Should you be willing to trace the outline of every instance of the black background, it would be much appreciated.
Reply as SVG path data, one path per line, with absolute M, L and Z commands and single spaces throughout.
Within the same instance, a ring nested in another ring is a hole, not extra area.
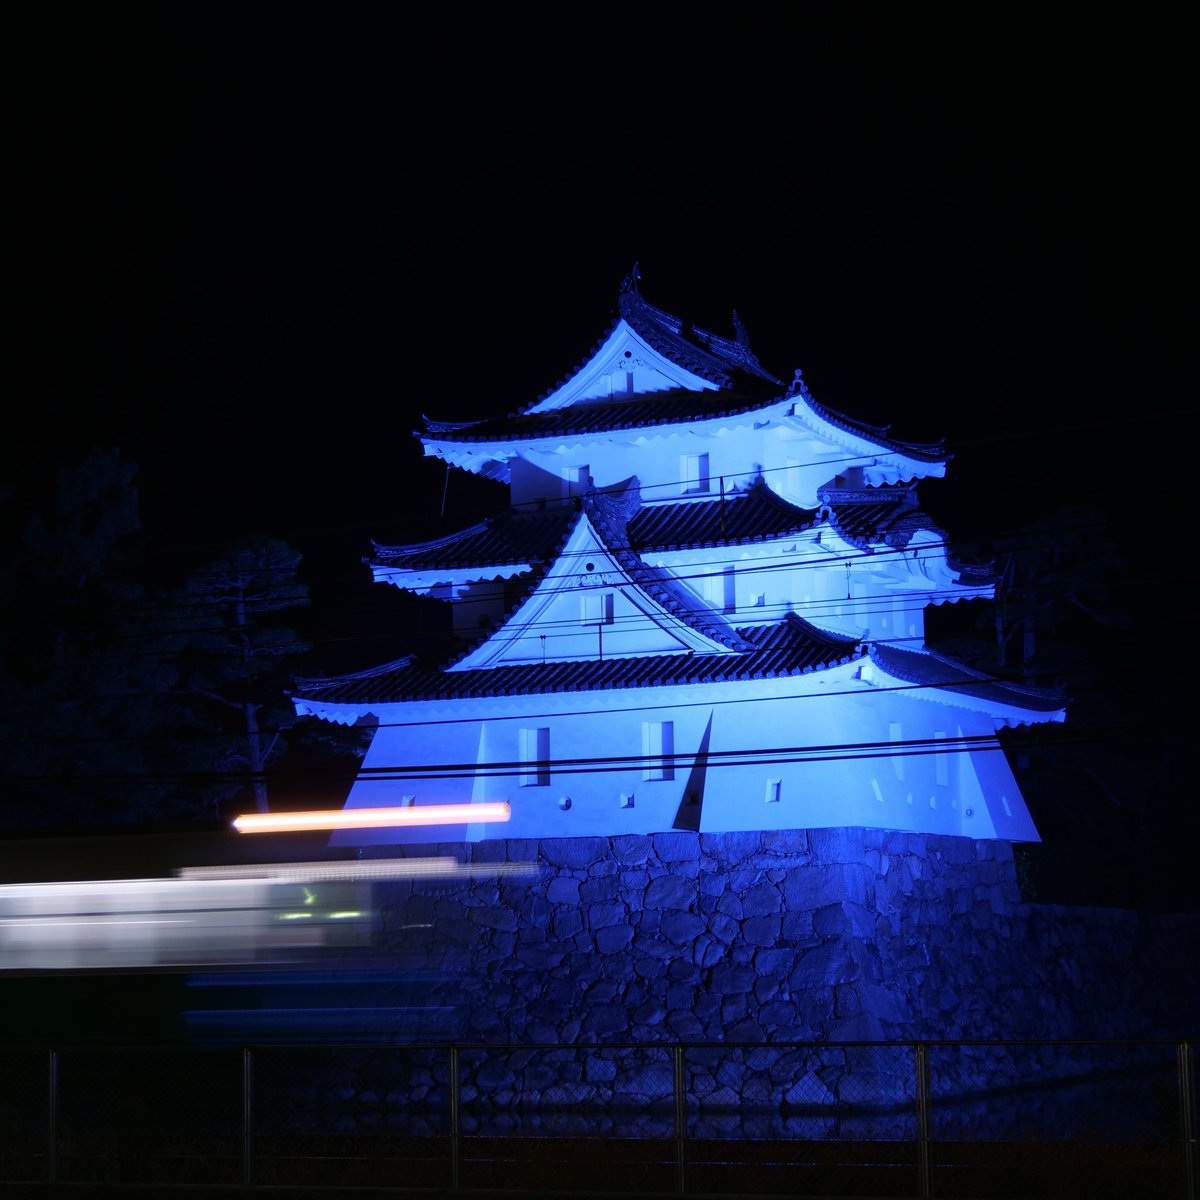
M 371 544 L 428 538 L 503 507 L 505 493 L 423 458 L 413 431 L 422 413 L 453 420 L 514 410 L 545 392 L 585 358 L 612 319 L 622 278 L 638 262 L 647 300 L 726 335 L 736 309 L 763 364 L 786 381 L 797 367 L 820 402 L 914 440 L 943 438 L 952 457 L 947 479 L 924 484 L 922 499 L 964 555 L 1071 501 L 1104 510 L 1133 562 L 1123 596 L 1147 620 L 1144 656 L 1170 672 L 1165 613 L 1187 612 L 1196 572 L 1186 551 L 1188 459 L 1196 422 L 1190 366 L 1194 248 L 1184 39 L 1167 23 L 1058 16 L 1020 7 L 987 13 L 818 4 L 763 14 L 573 11 L 572 23 L 507 11 L 405 17 L 392 9 L 182 4 L 103 10 L 45 6 L 13 28 L 12 224 L 15 359 L 3 459 L 5 475 L 43 474 L 91 444 L 118 445 L 139 465 L 143 519 L 164 578 L 185 573 L 240 535 L 271 534 L 302 551 L 318 654 L 338 666 L 380 661 L 396 612 L 361 563 Z

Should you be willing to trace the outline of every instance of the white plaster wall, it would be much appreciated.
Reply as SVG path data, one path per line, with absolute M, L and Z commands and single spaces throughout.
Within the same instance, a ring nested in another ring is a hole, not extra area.
M 1009 840 L 1038 840 L 1004 753 L 1000 749 L 890 754 L 892 744 L 994 735 L 988 715 L 928 702 L 911 693 L 879 691 L 856 679 L 857 665 L 849 665 L 795 679 L 498 698 L 381 707 L 380 726 L 363 766 L 387 769 L 395 778 L 362 777 L 352 786 L 347 808 L 399 804 L 412 795 L 416 804 L 503 800 L 512 808 L 508 823 L 457 834 L 386 829 L 343 835 L 339 844 L 380 844 L 451 839 L 613 836 L 669 831 L 689 791 L 702 795 L 701 832 L 847 826 Z M 671 778 L 647 780 L 643 746 L 643 722 L 672 722 L 676 761 Z M 521 729 L 549 728 L 550 777 L 547 783 L 521 782 Z M 767 785 L 778 780 L 778 801 Z

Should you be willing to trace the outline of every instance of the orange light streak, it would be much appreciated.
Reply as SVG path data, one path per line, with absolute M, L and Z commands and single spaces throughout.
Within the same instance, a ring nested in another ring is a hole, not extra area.
M 286 832 L 343 829 L 362 829 L 404 826 L 417 826 L 506 821 L 510 819 L 510 805 L 506 802 L 487 802 L 474 804 L 415 805 L 411 806 L 246 814 L 233 819 L 234 828 L 243 833 Z

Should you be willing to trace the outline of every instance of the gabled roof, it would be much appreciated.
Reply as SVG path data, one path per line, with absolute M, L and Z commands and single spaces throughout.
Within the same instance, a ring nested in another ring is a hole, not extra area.
M 503 416 L 472 421 L 442 421 L 425 416 L 416 436 L 428 446 L 495 445 L 511 449 L 515 444 L 658 427 L 684 426 L 706 421 L 739 421 L 773 408 L 777 419 L 791 417 L 815 429 L 826 428 L 919 463 L 941 464 L 947 457 L 942 443 L 913 443 L 892 438 L 890 428 L 862 423 L 813 399 L 797 370 L 789 385 L 762 367 L 751 348 L 744 328 L 734 312 L 735 338 L 726 338 L 698 327 L 648 303 L 640 293 L 636 266 L 622 288 L 616 317 L 589 354 L 570 374 L 535 400 Z M 622 330 L 689 377 L 691 382 L 618 397 L 557 398 L 577 375 L 584 373 Z
M 724 389 L 736 387 L 739 376 L 750 376 L 781 387 L 783 382 L 763 368 L 750 347 L 748 336 L 735 311 L 733 315 L 736 337 L 731 340 L 685 322 L 673 315 L 648 303 L 642 296 L 639 289 L 640 273 L 636 265 L 623 284 L 619 299 L 619 316 L 649 344 L 664 356 Z
M 677 637 L 681 632 L 680 649 L 689 644 L 693 652 L 735 652 L 747 649 L 747 644 L 720 613 L 696 606 L 692 595 L 670 572 L 644 562 L 628 545 L 627 522 L 639 503 L 636 487 L 631 480 L 625 490 L 589 494 L 581 499 L 560 548 L 563 561 L 572 557 L 572 545 L 586 545 L 579 537 L 596 539 L 626 584 L 644 594 L 643 614 L 664 630 L 674 627 Z M 524 621 L 529 630 L 529 610 L 544 582 L 552 593 L 563 593 L 563 580 L 551 581 L 559 567 L 550 561 L 532 572 L 522 593 L 499 626 L 486 631 L 479 641 L 463 650 L 445 669 L 459 671 L 472 668 L 458 665 L 479 656 L 484 642 L 513 642 Z M 588 523 L 584 531 L 578 529 L 582 522 Z M 566 590 L 577 590 L 569 584 Z

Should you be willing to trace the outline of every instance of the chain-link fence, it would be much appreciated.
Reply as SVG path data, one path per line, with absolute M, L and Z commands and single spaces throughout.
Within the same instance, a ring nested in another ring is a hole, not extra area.
M 0 1184 L 26 1183 L 399 1188 L 412 1190 L 777 1195 L 1094 1200 L 1198 1200 L 1195 1044 L 1184 1042 L 932 1042 L 928 1043 L 267 1046 L 254 1048 L 18 1049 L 0 1052 Z

